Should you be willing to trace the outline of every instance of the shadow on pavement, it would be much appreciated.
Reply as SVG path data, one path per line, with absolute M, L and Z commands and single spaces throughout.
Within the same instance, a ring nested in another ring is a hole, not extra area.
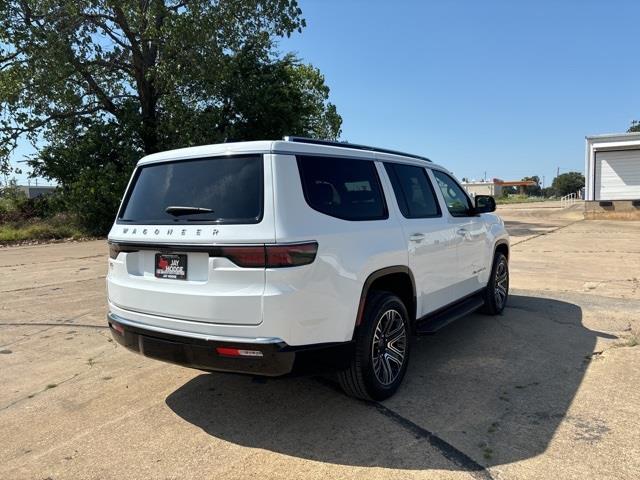
M 511 220 L 505 220 L 505 227 L 511 237 L 517 238 L 535 235 L 549 232 L 563 226 L 571 222 L 545 223 L 541 223 L 539 219 L 532 218 L 531 222 Z
M 395 397 L 383 403 L 382 409 L 393 411 L 402 421 L 384 415 L 376 405 L 351 399 L 313 378 L 282 379 L 259 382 L 248 377 L 219 374 L 203 374 L 193 379 L 168 396 L 165 402 L 177 415 L 217 438 L 243 446 L 271 451 L 299 458 L 344 465 L 410 469 L 460 469 L 463 464 L 449 461 L 438 446 L 405 424 L 416 425 L 452 446 L 464 456 L 486 466 L 508 463 L 533 457 L 544 452 L 568 409 L 583 378 L 599 333 L 586 329 L 582 324 L 582 312 L 580 306 L 552 299 L 512 295 L 503 316 L 492 317 L 475 314 L 460 320 L 434 336 L 420 338 L 413 346 L 411 362 L 404 384 Z M 574 423 L 587 430 L 591 429 L 588 419 L 577 419 Z

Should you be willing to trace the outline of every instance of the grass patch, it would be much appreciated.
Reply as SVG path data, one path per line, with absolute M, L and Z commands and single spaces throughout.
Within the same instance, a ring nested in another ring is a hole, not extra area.
M 0 244 L 9 244 L 27 241 L 36 241 L 66 239 L 79 239 L 87 236 L 72 220 L 65 216 L 60 215 L 55 217 L 47 219 L 32 219 L 28 221 L 6 223 L 0 225 Z
M 483 451 L 483 455 L 484 459 L 489 460 L 491 459 L 493 455 L 493 451 L 491 448 L 485 447 Z
M 629 336 L 625 337 L 622 342 L 616 344 L 615 346 L 620 347 L 634 347 L 640 345 L 640 332 L 638 332 L 634 330 L 632 330 Z
M 524 195 L 510 195 L 506 197 L 495 197 L 496 204 L 500 205 L 504 204 L 523 203 L 531 203 L 549 201 L 554 199 L 542 197 L 536 197 Z

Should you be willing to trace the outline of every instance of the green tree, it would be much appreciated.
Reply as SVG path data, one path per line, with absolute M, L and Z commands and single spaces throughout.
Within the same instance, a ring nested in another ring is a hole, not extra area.
M 552 187 L 546 187 L 541 189 L 541 195 L 546 198 L 550 198 L 556 196 L 556 193 Z
M 582 173 L 576 172 L 568 172 L 555 177 L 552 183 L 552 188 L 557 196 L 562 196 L 577 192 L 585 186 L 585 179 Z
M 9 171 L 8 157 L 21 139 L 27 139 L 39 148 L 31 163 L 34 174 L 56 179 L 70 200 L 70 207 L 80 214 L 105 211 L 111 221 L 126 179 L 138 158 L 157 151 L 200 144 L 278 137 L 288 134 L 338 139 L 342 120 L 333 104 L 328 101 L 329 91 L 321 72 L 291 55 L 278 55 L 276 39 L 301 30 L 306 25 L 296 0 L 150 0 L 138 2 L 119 0 L 0 0 L 0 171 Z
M 633 121 L 632 121 L 630 126 L 627 131 L 629 133 L 636 132 L 640 132 L 640 121 L 635 120 Z
M 540 196 L 541 194 L 540 179 L 538 175 L 531 176 L 522 178 L 522 181 L 534 181 L 536 185 L 528 186 L 524 187 L 525 193 L 530 196 Z

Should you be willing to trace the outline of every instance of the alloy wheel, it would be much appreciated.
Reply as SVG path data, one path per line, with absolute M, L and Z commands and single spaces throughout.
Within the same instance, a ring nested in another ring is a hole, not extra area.
M 398 377 L 404 365 L 407 351 L 407 333 L 403 319 L 400 313 L 394 309 L 389 309 L 380 316 L 373 337 L 371 353 L 374 373 L 377 379 L 381 384 L 386 386 L 392 384 Z
M 496 306 L 500 309 L 503 307 L 506 301 L 508 293 L 508 268 L 507 263 L 505 258 L 502 258 L 498 264 L 496 268 L 496 276 L 494 292 Z

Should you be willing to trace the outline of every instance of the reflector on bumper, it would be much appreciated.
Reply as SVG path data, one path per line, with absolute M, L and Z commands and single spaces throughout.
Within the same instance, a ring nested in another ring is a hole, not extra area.
M 216 347 L 217 353 L 222 356 L 233 357 L 263 357 L 263 353 L 261 351 L 240 349 L 228 347 Z

